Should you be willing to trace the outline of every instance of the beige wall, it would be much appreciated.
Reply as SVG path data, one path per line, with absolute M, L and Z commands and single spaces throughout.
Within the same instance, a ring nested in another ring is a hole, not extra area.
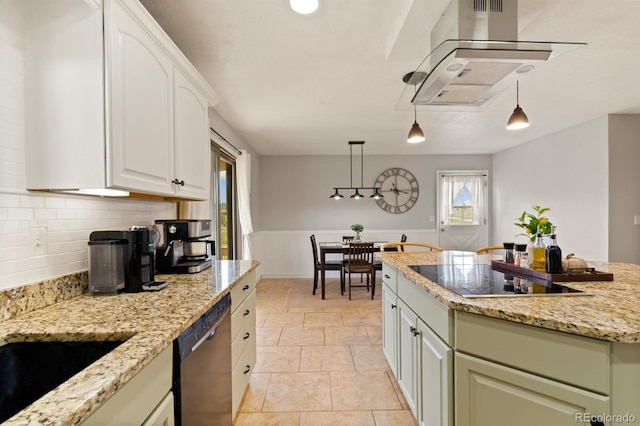
M 493 225 L 493 242 L 499 244 L 504 241 L 526 241 L 525 237 L 514 237 L 520 230 L 513 223 L 523 210 L 531 211 L 534 204 L 552 208 L 548 215 L 552 223 L 558 226 L 558 242 L 564 254 L 572 253 L 590 260 L 608 260 L 608 222 L 609 200 L 608 191 L 609 173 L 607 131 L 607 118 L 603 117 L 497 153 L 493 155 Z
M 640 181 L 640 114 L 630 115 L 610 115 L 608 119 L 609 153 L 609 242 L 609 260 L 614 261 L 635 263 L 640 264 L 640 225 L 634 225 L 634 216 L 640 215 L 640 191 L 637 186 Z
M 371 187 L 380 173 L 391 167 L 402 167 L 414 174 L 419 184 L 420 191 L 418 200 L 412 209 L 402 214 L 390 214 L 380 209 L 373 199 L 352 200 L 347 198 L 353 192 L 341 191 L 346 198 L 339 200 L 330 199 L 334 187 L 350 186 L 349 165 L 349 156 L 279 156 L 261 157 L 260 172 L 260 206 L 262 230 L 268 231 L 321 230 L 342 230 L 350 232 L 350 224 L 361 223 L 366 231 L 380 229 L 435 229 L 435 221 L 429 221 L 429 216 L 436 216 L 436 171 L 450 169 L 475 169 L 488 170 L 491 176 L 491 155 L 385 156 L 367 156 L 365 144 L 364 169 L 364 187 Z M 360 159 L 354 155 L 354 186 L 360 186 Z M 372 193 L 367 190 L 366 197 Z M 347 144 L 344 149 L 348 152 Z

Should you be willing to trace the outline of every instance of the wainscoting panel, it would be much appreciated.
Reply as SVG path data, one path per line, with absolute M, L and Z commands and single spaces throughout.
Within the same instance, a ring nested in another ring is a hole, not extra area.
M 330 230 L 316 231 L 259 231 L 251 235 L 251 239 L 253 259 L 261 262 L 259 272 L 263 278 L 309 278 L 313 276 L 313 261 L 310 235 L 315 234 L 317 242 L 341 241 L 342 236 L 353 234 L 350 232 Z M 408 230 L 365 230 L 361 236 L 365 241 L 399 241 L 402 233 L 408 234 L 410 241 L 414 241 L 437 244 L 437 233 L 435 229 L 425 229 L 419 230 L 412 229 Z M 330 271 L 326 273 L 328 277 L 338 277 L 338 271 Z

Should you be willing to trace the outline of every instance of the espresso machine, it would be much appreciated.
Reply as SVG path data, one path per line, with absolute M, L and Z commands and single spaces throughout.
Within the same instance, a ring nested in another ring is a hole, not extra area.
M 156 268 L 157 273 L 196 273 L 212 266 L 212 259 L 215 254 L 215 241 L 208 239 L 212 233 L 212 220 L 183 220 L 156 220 L 155 224 L 160 233 L 160 240 L 155 252 Z
M 109 255 L 108 263 L 115 265 L 122 264 L 124 268 L 124 287 L 118 284 L 115 288 L 117 293 L 123 291 L 133 293 L 145 290 L 158 290 L 166 286 L 166 282 L 154 282 L 154 257 L 155 239 L 154 230 L 149 229 L 145 226 L 134 226 L 127 230 L 117 230 L 95 231 L 90 234 L 89 246 L 90 250 L 90 276 L 97 276 L 103 274 L 98 268 L 105 265 L 105 253 Z M 105 246 L 123 247 L 117 251 L 112 250 L 105 250 Z

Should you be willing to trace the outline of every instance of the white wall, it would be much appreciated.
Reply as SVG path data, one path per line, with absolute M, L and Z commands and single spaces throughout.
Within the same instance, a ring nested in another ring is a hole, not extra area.
M 577 256 L 591 260 L 608 260 L 608 185 L 609 180 L 608 149 L 608 119 L 605 117 L 493 154 L 493 242 L 498 244 L 504 241 L 526 241 L 525 237 L 514 237 L 520 230 L 512 223 L 524 210 L 532 211 L 531 206 L 535 204 L 551 208 L 548 216 L 551 222 L 558 227 L 558 242 L 564 254 L 573 253 Z

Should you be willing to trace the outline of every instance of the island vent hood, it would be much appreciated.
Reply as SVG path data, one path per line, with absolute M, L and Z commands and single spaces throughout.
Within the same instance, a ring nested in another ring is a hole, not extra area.
M 431 41 L 445 40 L 433 49 L 416 70 L 405 79 L 406 85 L 396 109 L 412 109 L 416 107 L 434 106 L 434 110 L 483 110 L 495 96 L 503 91 L 526 73 L 562 54 L 587 44 L 574 42 L 550 42 L 518 41 L 518 0 L 452 0 L 431 32 Z

